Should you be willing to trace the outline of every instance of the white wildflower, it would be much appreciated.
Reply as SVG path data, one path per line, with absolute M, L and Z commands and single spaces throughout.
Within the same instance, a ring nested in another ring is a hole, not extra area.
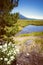
M 2 46 L 0 46 L 0 49 L 2 49 Z
M 6 63 L 9 64 L 11 63 L 11 60 L 10 60 Z
M 3 48 L 7 48 L 7 44 L 6 42 L 3 46 Z
M 16 49 L 16 52 L 19 53 L 19 49 Z
M 16 54 L 16 51 L 14 49 L 14 54 Z
M 4 58 L 4 61 L 8 61 L 8 58 Z
M 0 58 L 0 60 L 3 60 L 3 58 Z
M 8 51 L 7 50 L 7 48 L 3 48 L 2 52 Z
M 8 45 L 10 46 L 12 44 L 11 41 Z
M 11 56 L 10 58 L 11 60 L 15 59 L 14 56 Z

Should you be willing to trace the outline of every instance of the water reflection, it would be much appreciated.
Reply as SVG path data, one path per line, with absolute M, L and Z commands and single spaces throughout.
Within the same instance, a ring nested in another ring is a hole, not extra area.
M 36 32 L 40 32 L 43 31 L 43 26 L 37 26 L 33 25 L 29 25 L 25 27 L 21 30 L 23 31 L 18 32 L 21 34 L 26 33 Z

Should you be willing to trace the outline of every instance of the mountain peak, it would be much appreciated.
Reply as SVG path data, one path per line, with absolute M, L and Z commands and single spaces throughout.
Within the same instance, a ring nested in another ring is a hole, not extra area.
M 19 14 L 20 19 L 28 19 L 26 17 L 21 14 Z

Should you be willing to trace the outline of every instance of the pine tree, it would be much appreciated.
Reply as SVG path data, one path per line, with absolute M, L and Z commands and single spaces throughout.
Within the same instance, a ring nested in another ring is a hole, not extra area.
M 13 26 L 17 21 L 18 14 L 15 14 L 14 16 L 11 16 L 10 12 L 13 8 L 18 6 L 18 2 L 19 0 L 0 0 L 0 41 L 2 41 L 3 38 L 5 41 L 6 39 L 4 39 L 4 36 L 6 38 L 6 37 L 9 37 L 12 36 L 13 33 L 11 34 L 12 29 L 11 31 L 8 31 L 9 29 L 11 29 L 11 28 L 14 29 L 14 26 Z M 15 31 L 14 34 L 15 34 Z M 13 18 L 12 18 L 13 17 Z M 16 18 L 15 18 L 16 17 Z M 13 28 L 12 28 L 13 27 Z M 10 33 L 9 32 L 10 32 Z M 6 35 L 7 34 L 7 35 Z
M 17 25 L 15 24 L 17 21 L 18 17 L 18 13 L 12 14 L 14 15 L 10 14 L 10 12 L 13 8 L 18 6 L 18 1 L 20 0 L 0 0 L 0 65 L 11 65 L 11 61 L 15 60 L 16 51 L 15 48 L 15 44 L 11 44 L 14 43 L 13 39 L 11 38 L 14 34 L 15 36 L 15 34 L 17 31 Z M 12 58 L 13 56 L 13 60 Z

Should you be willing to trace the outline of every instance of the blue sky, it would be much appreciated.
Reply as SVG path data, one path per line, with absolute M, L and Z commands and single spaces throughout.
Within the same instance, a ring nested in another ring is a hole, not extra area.
M 34 18 L 39 19 L 43 19 L 43 0 L 19 0 L 19 2 L 18 7 L 14 8 L 12 11 L 12 13 L 17 12 L 18 12 L 23 15 L 29 18 Z

